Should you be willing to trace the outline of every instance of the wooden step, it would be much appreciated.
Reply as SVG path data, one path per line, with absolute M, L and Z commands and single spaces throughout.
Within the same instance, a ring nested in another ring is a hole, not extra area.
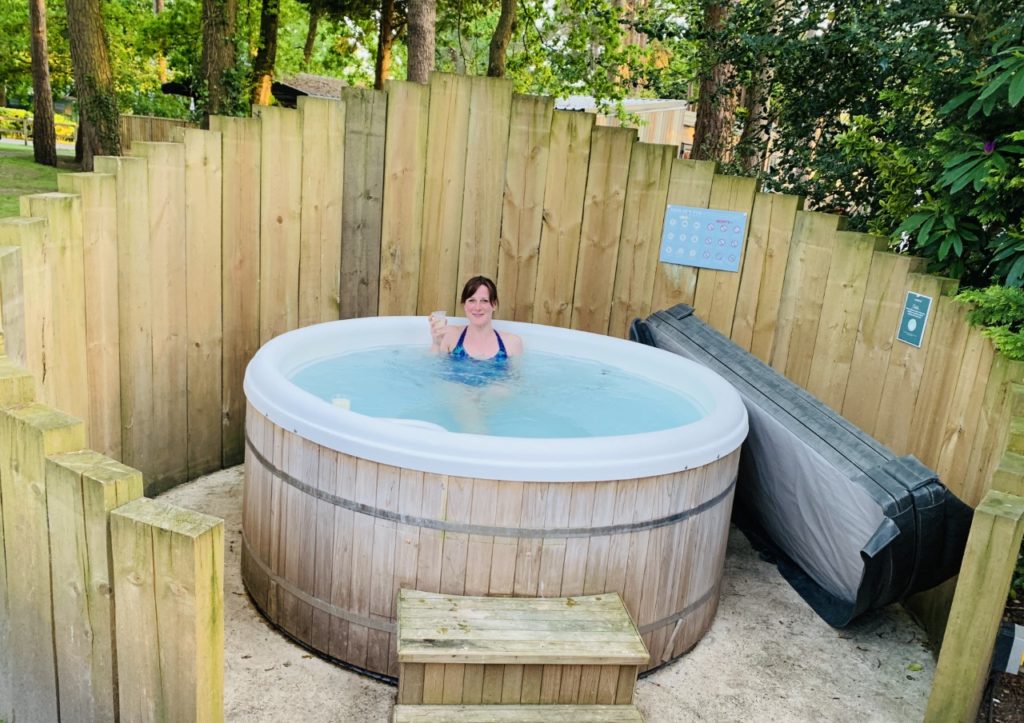
M 548 723 L 554 721 L 561 723 L 643 723 L 644 718 L 634 705 L 398 705 L 394 708 L 393 723 Z
M 565 598 L 522 598 L 457 596 L 401 590 L 398 605 L 399 704 L 586 704 L 619 705 L 631 703 L 638 669 L 650 658 L 643 642 L 617 593 Z

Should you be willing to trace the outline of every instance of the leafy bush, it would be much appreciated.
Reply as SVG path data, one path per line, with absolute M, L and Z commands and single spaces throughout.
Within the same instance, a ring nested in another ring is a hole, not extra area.
M 1024 360 L 1024 293 L 1024 289 L 1017 287 L 990 286 L 984 289 L 971 289 L 958 294 L 957 300 L 971 306 L 967 320 L 973 325 L 983 328 L 983 335 L 991 339 L 997 350 L 1011 359 Z

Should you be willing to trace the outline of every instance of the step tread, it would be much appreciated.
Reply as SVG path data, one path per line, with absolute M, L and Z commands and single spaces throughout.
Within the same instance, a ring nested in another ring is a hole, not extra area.
M 554 721 L 562 723 L 643 723 L 644 719 L 635 705 L 395 705 L 393 723 L 438 723 L 442 722 L 461 723 L 528 723 Z
M 398 608 L 398 659 L 404 663 L 644 665 L 650 656 L 618 593 L 562 598 L 508 598 L 461 596 L 401 590 Z

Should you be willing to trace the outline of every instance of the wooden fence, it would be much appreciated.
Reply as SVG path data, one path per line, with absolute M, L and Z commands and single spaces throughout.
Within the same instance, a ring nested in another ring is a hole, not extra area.
M 193 128 L 197 125 L 187 120 L 137 115 L 121 115 L 119 119 L 119 126 L 121 142 L 123 151 L 127 153 L 135 142 L 166 142 L 174 140 L 174 136 L 177 128 Z
M 40 379 L 42 400 L 86 420 L 90 446 L 143 471 L 147 495 L 242 459 L 244 403 L 241 386 L 245 365 L 261 343 L 294 327 L 341 317 L 455 312 L 460 281 L 474 273 L 496 277 L 501 295 L 500 317 L 623 336 L 632 318 L 681 302 L 691 303 L 702 318 L 901 454 L 912 453 L 937 470 L 950 488 L 973 506 L 984 498 L 1008 442 L 1011 384 L 1021 380 L 1024 366 L 997 355 L 952 299 L 956 282 L 923 274 L 921 260 L 889 253 L 874 237 L 845 231 L 840 217 L 803 210 L 799 197 L 759 193 L 754 180 L 719 175 L 712 163 L 676 159 L 673 147 L 636 143 L 634 130 L 596 126 L 592 115 L 554 110 L 551 99 L 515 95 L 502 80 L 435 74 L 426 86 L 395 81 L 384 91 L 345 89 L 341 101 L 303 97 L 298 110 L 262 107 L 255 118 L 212 118 L 210 131 L 185 129 L 176 143 L 134 142 L 130 157 L 96 159 L 96 173 L 61 176 L 61 192 L 24 198 L 21 218 L 0 220 L 0 245 L 20 246 L 24 283 L 2 284 L 4 327 L 9 353 Z M 744 258 L 738 274 L 658 263 L 658 247 L 666 203 L 740 211 L 749 214 Z M 920 349 L 894 340 L 906 292 L 933 296 L 932 314 Z M 943 594 L 918 601 L 918 612 L 943 622 L 952 585 Z
M 85 448 L 84 422 L 35 400 L 33 376 L 4 357 L 0 357 L 0 721 L 221 720 L 223 704 L 223 521 L 142 497 L 142 474 L 109 457 Z

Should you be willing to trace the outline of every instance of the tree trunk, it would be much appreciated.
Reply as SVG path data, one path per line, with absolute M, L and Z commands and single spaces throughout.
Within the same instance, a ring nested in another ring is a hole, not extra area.
M 737 150 L 740 155 L 740 164 L 745 173 L 753 174 L 761 169 L 765 157 L 768 138 L 767 108 L 766 103 L 767 93 L 770 81 L 770 73 L 766 59 L 762 58 L 759 63 L 762 69 L 757 78 L 745 90 L 746 104 L 748 112 L 740 139 L 737 144 Z
M 695 125 L 693 148 L 691 154 L 693 159 L 726 161 L 733 144 L 733 128 L 736 100 L 734 91 L 731 85 L 735 72 L 731 65 L 718 60 L 719 53 L 717 48 L 724 42 L 719 36 L 729 12 L 728 0 L 710 0 L 705 7 L 705 27 L 712 38 L 710 43 L 713 63 L 702 72 Z
M 260 25 L 260 37 L 258 51 L 253 63 L 253 84 L 251 98 L 251 102 L 256 105 L 269 105 L 271 97 L 271 88 L 274 67 L 276 62 L 276 54 L 280 0 L 263 0 L 262 5 Z
M 50 81 L 46 23 L 45 0 L 28 0 L 31 37 L 30 50 L 34 98 L 33 109 L 33 140 L 34 158 L 37 163 L 55 166 L 57 161 L 53 101 Z
M 202 76 L 206 91 L 206 101 L 203 110 L 203 126 L 208 127 L 209 116 L 224 113 L 235 106 L 235 99 L 231 98 L 227 83 L 226 74 L 235 66 L 235 40 L 238 0 L 203 0 L 203 26 Z
M 408 55 L 408 65 L 407 80 L 420 83 L 428 83 L 429 74 L 435 67 L 436 33 L 436 0 L 410 0 L 408 12 L 408 35 L 407 39 Z
M 303 54 L 303 69 L 307 70 L 310 62 L 315 43 L 319 20 L 323 14 L 323 8 L 317 5 L 310 5 L 308 29 Z
M 167 60 L 164 51 L 164 47 L 157 50 L 157 71 L 158 79 L 161 84 L 167 82 Z M 154 14 L 158 15 L 164 11 L 165 5 L 164 0 L 153 0 L 153 6 Z
M 65 0 L 68 19 L 69 39 L 80 120 L 81 159 L 83 170 L 92 171 L 94 155 L 121 155 L 119 116 L 108 49 L 99 0 Z
M 487 76 L 492 77 L 505 77 L 506 54 L 507 48 L 510 41 L 515 18 L 515 0 L 501 0 L 501 9 L 499 19 L 490 42 Z
M 392 45 L 394 38 L 393 30 L 394 24 L 395 0 L 382 0 L 381 4 L 380 23 L 375 69 L 375 78 L 374 89 L 383 90 L 385 80 L 389 78 L 392 59 Z

